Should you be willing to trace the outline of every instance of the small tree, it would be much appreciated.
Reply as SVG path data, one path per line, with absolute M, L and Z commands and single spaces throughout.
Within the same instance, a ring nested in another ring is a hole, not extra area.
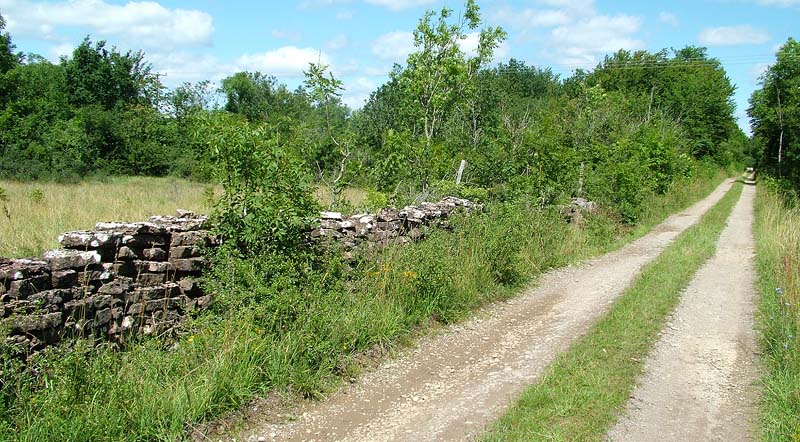
M 342 82 L 334 77 L 328 70 L 328 65 L 310 63 L 308 71 L 303 71 L 306 78 L 304 82 L 309 94 L 313 106 L 321 112 L 324 120 L 321 135 L 314 140 L 315 143 L 325 144 L 329 141 L 339 154 L 334 165 L 326 167 L 319 159 L 315 160 L 318 179 L 329 188 L 330 192 L 329 210 L 335 207 L 346 184 L 344 180 L 352 153 L 352 146 L 354 137 L 351 129 L 347 127 L 337 131 L 334 125 L 332 113 L 341 106 L 340 97 L 343 89 Z
M 491 60 L 493 52 L 505 38 L 506 34 L 501 28 L 488 27 L 480 31 L 478 47 L 474 56 L 468 57 L 461 48 L 461 43 L 468 39 L 468 31 L 473 31 L 481 25 L 479 8 L 474 0 L 467 0 L 463 14 L 454 24 L 450 21 L 453 11 L 445 7 L 440 12 L 434 24 L 436 14 L 431 10 L 427 10 L 414 32 L 414 44 L 417 50 L 408 56 L 405 70 L 392 72 L 392 78 L 401 82 L 408 95 L 414 101 L 412 105 L 423 129 L 424 143 L 422 151 L 422 160 L 425 171 L 423 175 L 423 187 L 427 188 L 429 181 L 429 167 L 432 141 L 449 114 L 461 106 L 474 109 L 477 94 L 476 79 L 478 71 Z

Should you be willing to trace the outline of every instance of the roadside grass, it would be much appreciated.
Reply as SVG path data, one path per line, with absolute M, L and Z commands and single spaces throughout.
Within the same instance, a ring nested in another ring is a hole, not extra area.
M 755 230 L 760 297 L 758 321 L 761 341 L 762 359 L 765 370 L 762 378 L 763 394 L 760 410 L 761 424 L 761 439 L 767 441 L 800 441 L 800 346 L 798 342 L 800 331 L 800 212 L 796 196 L 780 195 L 778 189 L 769 179 L 762 180 L 757 190 Z
M 639 376 L 642 372 L 644 360 L 657 339 L 668 315 L 678 303 L 682 291 L 702 264 L 714 254 L 717 240 L 733 207 L 741 195 L 742 183 L 737 184 L 695 225 L 680 235 L 655 261 L 648 265 L 605 315 L 589 332 L 555 360 L 537 383 L 526 390 L 516 404 L 480 438 L 483 442 L 540 440 L 569 441 L 604 440 L 606 432 L 622 412 Z
M 7 201 L 0 201 L 0 257 L 24 257 L 39 256 L 45 250 L 58 247 L 57 238 L 60 233 L 72 230 L 91 229 L 99 221 L 142 221 L 153 215 L 172 215 L 178 208 L 203 212 L 210 210 L 206 196 L 208 185 L 177 178 L 127 177 L 117 177 L 104 180 L 90 180 L 75 184 L 61 184 L 53 182 L 26 182 L 0 181 L 0 188 L 5 190 Z
M 178 340 L 162 341 L 151 339 L 135 342 L 122 352 L 103 347 L 90 348 L 85 342 L 49 349 L 31 361 L 37 375 L 18 370 L 10 359 L 0 358 L 3 381 L 0 385 L 0 441 L 182 440 L 200 423 L 214 419 L 272 390 L 313 397 L 334 389 L 338 382 L 358 371 L 358 358 L 373 349 L 398 345 L 433 321 L 445 324 L 460 320 L 482 304 L 514 295 L 520 287 L 545 270 L 601 253 L 631 239 L 632 232 L 606 217 L 589 217 L 583 230 L 565 223 L 557 208 L 541 209 L 520 204 L 492 206 L 486 213 L 453 219 L 453 232 L 434 230 L 424 242 L 400 247 L 389 247 L 367 257 L 352 269 L 334 259 L 299 285 L 265 280 L 257 262 L 240 261 L 216 269 L 211 287 L 218 287 L 216 309 L 187 324 Z M 661 197 L 675 201 L 657 207 L 685 207 L 709 193 L 724 177 L 709 173 L 690 186 L 693 192 L 671 192 Z M 239 302 L 247 307 L 227 308 Z

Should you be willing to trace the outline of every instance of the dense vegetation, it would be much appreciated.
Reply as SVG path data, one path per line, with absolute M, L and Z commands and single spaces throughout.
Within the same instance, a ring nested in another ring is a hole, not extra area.
M 764 394 L 761 410 L 762 435 L 764 440 L 777 441 L 800 440 L 800 345 L 797 340 L 800 329 L 800 245 L 800 219 L 798 215 L 800 183 L 800 42 L 790 38 L 777 51 L 775 63 L 767 69 L 762 78 L 762 87 L 753 93 L 748 111 L 751 119 L 756 156 L 761 177 L 756 202 L 756 223 L 757 257 L 761 297 L 759 322 L 765 371 L 763 378 Z
M 176 440 L 194 425 L 272 389 L 287 388 L 311 397 L 326 389 L 337 376 L 354 368 L 353 358 L 376 346 L 388 345 L 428 321 L 452 322 L 483 303 L 503 297 L 542 270 L 613 248 L 631 237 L 633 227 L 646 228 L 704 194 L 717 182 L 716 169 L 745 160 L 745 137 L 733 122 L 732 86 L 722 67 L 701 48 L 613 54 L 590 72 L 579 72 L 567 79 L 517 60 L 491 65 L 493 51 L 506 36 L 500 28 L 483 27 L 477 5 L 469 0 L 461 17 L 453 17 L 450 9 L 425 14 L 414 33 L 416 50 L 370 98 L 362 110 L 352 111 L 340 102 L 342 84 L 322 65 L 309 65 L 304 86 L 292 91 L 264 72 L 241 72 L 224 79 L 218 91 L 207 81 L 166 91 L 140 52 L 121 53 L 88 39 L 58 64 L 17 52 L 7 33 L 0 40 L 0 178 L 68 180 L 91 174 L 178 174 L 220 183 L 223 192 L 213 209 L 218 232 L 225 239 L 206 284 L 216 295 L 213 311 L 188 325 L 177 342 L 132 341 L 126 353 L 78 342 L 71 348 L 50 349 L 27 362 L 33 370 L 21 370 L 17 360 L 0 355 L 0 438 L 11 440 L 94 439 Z M 308 245 L 301 236 L 319 210 L 311 189 L 320 183 L 329 188 L 330 207 L 348 209 L 340 194 L 350 185 L 369 189 L 371 201 L 397 203 L 454 193 L 488 202 L 485 213 L 454 221 L 453 233 L 435 232 L 423 243 L 364 254 L 355 262 L 343 262 L 337 251 Z M 604 213 L 588 217 L 582 229 L 565 223 L 556 206 L 576 195 L 599 201 Z M 463 53 L 458 43 L 480 28 L 480 44 L 474 54 Z M 468 162 L 463 184 L 455 186 L 453 179 L 461 159 Z
M 762 87 L 754 92 L 750 100 L 750 106 L 748 110 L 751 120 L 759 167 L 773 176 L 785 181 L 785 186 L 800 190 L 800 42 L 790 37 L 787 42 L 780 47 L 776 55 L 776 63 L 770 66 L 762 77 Z

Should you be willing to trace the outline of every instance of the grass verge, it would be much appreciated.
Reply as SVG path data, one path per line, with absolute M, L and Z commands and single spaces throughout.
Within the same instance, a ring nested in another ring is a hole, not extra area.
M 797 198 L 787 195 L 782 196 L 769 180 L 764 180 L 757 190 L 756 205 L 756 223 L 755 230 L 760 297 L 758 321 L 761 337 L 762 359 L 765 370 L 762 380 L 763 394 L 760 413 L 761 419 L 762 439 L 766 441 L 800 441 L 800 345 L 797 340 L 800 329 L 800 217 Z
M 9 365 L 0 366 L 3 376 L 0 391 L 0 441 L 182 440 L 195 426 L 236 408 L 269 391 L 291 391 L 310 396 L 332 389 L 343 375 L 349 376 L 359 355 L 377 346 L 391 346 L 428 324 L 432 317 L 445 324 L 459 320 L 484 303 L 514 295 L 519 287 L 543 271 L 603 252 L 630 240 L 636 234 L 605 217 L 588 217 L 584 230 L 565 224 L 557 209 L 542 210 L 521 205 L 495 206 L 486 213 L 455 221 L 453 233 L 434 231 L 426 241 L 402 247 L 387 248 L 351 270 L 333 259 L 326 268 L 308 274 L 302 283 L 287 283 L 282 277 L 267 281 L 257 262 L 234 262 L 231 269 L 219 268 L 219 284 L 229 292 L 221 292 L 216 315 L 206 314 L 188 326 L 180 340 L 166 343 L 154 339 L 132 344 L 125 353 L 81 344 L 50 349 L 34 359 L 35 376 Z M 665 200 L 648 210 L 662 211 L 648 218 L 652 224 L 708 194 L 724 177 L 710 174 L 658 198 Z M 246 308 L 223 307 L 247 302 Z
M 680 235 L 655 261 L 648 265 L 616 302 L 610 311 L 591 330 L 554 361 L 542 377 L 541 381 L 525 391 L 517 403 L 482 436 L 482 441 L 517 441 L 540 440 L 567 441 L 603 440 L 608 429 L 623 409 L 638 377 L 642 372 L 645 357 L 655 343 L 668 315 L 679 302 L 681 292 L 702 264 L 714 254 L 717 240 L 733 207 L 741 194 L 742 184 L 738 183 L 698 223 Z

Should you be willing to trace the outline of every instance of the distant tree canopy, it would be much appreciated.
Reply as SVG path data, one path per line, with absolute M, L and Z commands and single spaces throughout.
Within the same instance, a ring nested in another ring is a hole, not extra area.
M 331 189 L 331 205 L 338 204 L 337 194 L 350 184 L 368 188 L 387 201 L 428 196 L 433 192 L 447 192 L 506 200 L 524 198 L 543 205 L 575 194 L 595 198 L 627 221 L 635 221 L 648 194 L 664 192 L 677 180 L 691 175 L 699 160 L 725 165 L 744 160 L 747 139 L 734 122 L 732 96 L 734 88 L 718 60 L 709 57 L 705 49 L 691 46 L 677 50 L 619 52 L 609 55 L 594 69 L 562 78 L 547 68 L 530 65 L 521 60 L 495 61 L 494 53 L 505 38 L 504 30 L 484 24 L 476 1 L 466 0 L 460 16 L 448 7 L 424 13 L 414 31 L 414 50 L 402 65 L 395 66 L 387 82 L 376 89 L 361 109 L 353 111 L 341 102 L 342 83 L 322 65 L 309 65 L 305 83 L 293 91 L 266 72 L 237 72 L 222 80 L 218 88 L 210 82 L 186 83 L 170 91 L 164 88 L 142 52 L 124 52 L 87 38 L 57 65 L 37 56 L 21 57 L 0 25 L 0 176 L 24 179 L 74 179 L 93 174 L 173 174 L 209 180 L 220 163 L 212 130 L 228 123 L 237 129 L 228 135 L 250 130 L 267 139 L 258 142 L 249 133 L 241 136 L 254 146 L 270 146 L 309 183 L 321 183 Z M 770 74 L 763 93 L 754 98 L 752 114 L 771 161 L 776 151 L 776 90 L 782 90 L 784 137 L 782 162 L 794 161 L 795 139 L 786 134 L 792 123 L 792 86 L 782 74 Z M 461 186 L 453 187 L 453 179 L 462 159 L 468 162 Z M 466 48 L 466 42 L 478 41 L 476 47 Z
M 758 156 L 760 167 L 767 169 L 777 176 L 789 180 L 796 189 L 800 189 L 800 42 L 790 37 L 785 44 L 777 51 L 775 64 L 769 67 L 761 78 L 761 88 L 755 91 L 751 97 L 748 112 L 759 151 Z

